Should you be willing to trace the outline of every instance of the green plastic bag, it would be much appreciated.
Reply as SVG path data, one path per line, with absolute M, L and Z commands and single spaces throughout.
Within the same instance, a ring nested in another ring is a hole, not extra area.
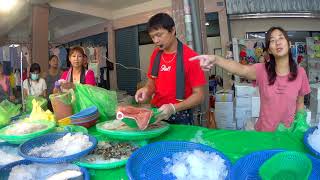
M 7 114 L 9 117 L 13 117 L 18 115 L 20 114 L 21 106 L 22 108 L 21 104 L 17 104 L 17 105 L 7 100 L 5 100 L 1 102 L 0 105 Z
M 117 99 L 116 92 L 114 91 L 110 91 L 102 88 L 89 85 L 77 84 L 75 86 L 75 101 L 73 104 L 73 113 L 77 113 L 84 109 L 88 108 L 92 106 L 96 106 L 98 109 L 100 116 L 100 121 L 104 121 L 109 120 L 115 117 L 116 110 L 117 104 Z
M 6 110 L 1 106 L 0 107 L 0 128 L 1 128 L 7 125 L 8 123 L 9 125 L 10 119 L 10 118 Z
M 33 107 L 32 100 L 35 99 L 39 104 L 43 110 L 47 110 L 47 103 L 48 103 L 46 98 L 41 97 L 29 96 L 26 99 L 26 111 L 29 115 L 31 112 Z
M 280 132 L 287 132 L 292 133 L 299 138 L 302 138 L 304 134 L 309 128 L 309 126 L 306 121 L 307 114 L 305 110 L 301 110 L 296 113 L 294 120 L 289 128 L 287 128 L 284 124 L 280 123 L 277 128 L 277 131 Z

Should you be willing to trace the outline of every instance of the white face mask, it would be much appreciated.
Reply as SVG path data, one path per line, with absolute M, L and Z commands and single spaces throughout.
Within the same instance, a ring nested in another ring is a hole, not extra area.
M 39 74 L 33 73 L 31 73 L 31 80 L 38 80 L 39 78 Z

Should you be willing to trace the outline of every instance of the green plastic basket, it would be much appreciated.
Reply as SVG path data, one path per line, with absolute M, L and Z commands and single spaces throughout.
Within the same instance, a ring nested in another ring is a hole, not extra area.
M 20 144 L 30 139 L 46 134 L 54 130 L 55 126 L 55 124 L 54 122 L 44 121 L 35 121 L 33 122 L 27 122 L 30 123 L 35 123 L 47 125 L 47 128 L 32 133 L 21 135 L 9 135 L 5 134 L 6 130 L 11 128 L 16 125 L 14 124 L 10 125 L 0 129 L 0 139 L 1 139 L 9 143 L 16 144 Z
M 122 140 L 144 140 L 154 138 L 160 136 L 160 135 L 168 130 L 169 130 L 169 124 L 165 122 L 159 122 L 161 123 L 161 127 L 152 129 L 141 130 L 137 129 L 127 130 L 108 130 L 102 127 L 105 122 L 101 122 L 103 123 L 98 123 L 96 126 L 97 131 L 101 133 L 106 135 L 108 138 Z
M 127 125 L 132 128 L 138 128 L 138 126 L 136 122 L 137 121 L 131 118 L 123 118 L 122 121 Z M 159 113 L 157 108 L 151 108 L 151 109 L 153 112 L 153 114 L 151 118 L 150 119 L 149 124 L 152 124 L 156 122 L 156 118 L 155 118 L 160 112 Z
M 117 168 L 123 166 L 127 163 L 128 158 L 122 160 L 110 163 L 101 163 L 97 164 L 91 163 L 85 161 L 81 161 L 81 158 L 80 161 L 76 161 L 75 164 L 77 164 L 77 165 L 91 169 L 112 169 Z M 139 147 L 143 147 L 143 146 L 147 145 L 147 141 L 132 141 L 131 144 L 133 144 Z M 118 142 L 126 142 L 124 141 L 115 141 Z M 115 142 L 114 140 L 113 142 Z
M 304 153 L 292 151 L 284 151 L 286 152 L 281 152 L 276 154 L 269 159 L 264 163 L 262 165 L 259 170 L 259 174 L 262 179 L 265 180 L 308 180 L 310 174 L 312 170 L 312 163 L 311 161 Z

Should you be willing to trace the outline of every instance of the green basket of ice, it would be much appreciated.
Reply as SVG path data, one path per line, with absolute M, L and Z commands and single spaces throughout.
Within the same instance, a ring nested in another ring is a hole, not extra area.
M 75 162 L 77 165 L 91 169 L 111 169 L 120 167 L 125 165 L 126 164 L 128 159 L 133 152 L 139 148 L 143 146 L 147 145 L 147 141 L 133 141 L 111 140 L 107 138 L 107 137 L 103 135 L 98 135 L 100 136 L 95 136 L 98 140 L 98 144 L 97 146 L 91 153 L 84 157 L 80 158 L 80 160 Z
M 29 122 L 19 121 L 13 124 L 7 126 L 1 129 L 0 130 L 0 139 L 12 144 L 20 144 L 28 140 L 48 133 L 54 130 L 56 123 L 52 121 L 40 120 L 36 121 Z

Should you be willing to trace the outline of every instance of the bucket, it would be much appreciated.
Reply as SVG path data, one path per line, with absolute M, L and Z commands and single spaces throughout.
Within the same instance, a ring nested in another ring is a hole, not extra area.
M 54 113 L 56 120 L 59 120 L 70 116 L 73 114 L 72 111 L 73 93 L 69 92 L 64 93 L 52 94 L 49 97 L 51 102 Z

